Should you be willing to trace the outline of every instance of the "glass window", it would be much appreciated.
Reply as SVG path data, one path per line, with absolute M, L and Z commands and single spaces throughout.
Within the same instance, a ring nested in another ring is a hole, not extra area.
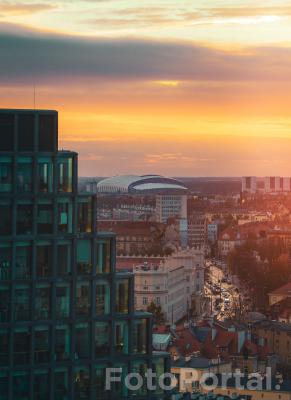
M 11 233 L 12 221 L 11 206 L 10 202 L 6 201 L 0 201 L 0 222 L 1 220 L 0 227 L 0 235 L 10 235 Z
M 53 191 L 53 163 L 52 159 L 48 157 L 49 158 L 39 158 L 38 163 L 38 190 L 39 192 L 48 193 L 52 193 Z
M 58 202 L 58 232 L 61 233 L 72 233 L 72 201 L 69 199 L 65 199 Z
M 11 192 L 12 190 L 13 177 L 12 172 L 12 161 L 11 157 L 2 157 L 4 156 L 0 157 L 0 192 Z
M 32 252 L 32 244 L 29 242 L 19 242 L 17 243 L 16 244 L 16 249 L 15 270 L 15 278 L 18 279 L 27 279 L 31 277 Z
M 48 152 L 53 152 L 55 147 L 55 141 L 56 137 L 55 132 L 56 121 L 54 115 L 44 114 L 43 115 L 39 115 L 39 151 Z
M 17 321 L 25 321 L 30 320 L 31 316 L 30 309 L 31 294 L 31 290 L 29 286 L 27 285 L 17 285 L 15 289 L 14 298 L 14 320 Z
M 68 360 L 70 356 L 70 333 L 69 326 L 67 325 L 57 325 L 55 331 L 55 360 L 57 361 L 61 361 Z
M 110 286 L 108 282 L 104 280 L 100 281 L 96 281 L 96 314 L 99 315 L 109 314 L 110 312 Z
M 21 157 L 17 159 L 16 181 L 17 183 L 17 191 L 20 192 L 30 192 L 32 191 L 33 173 L 32 162 L 32 158 L 30 157 Z
M 89 368 L 84 366 L 81 366 L 76 368 L 75 369 L 74 379 L 75 383 L 74 388 L 75 392 L 74 399 L 76 400 L 89 399 L 90 395 L 89 396 L 90 380 L 90 375 Z
M 70 314 L 70 285 L 65 283 L 59 284 L 57 284 L 56 289 L 56 318 L 59 319 L 68 318 Z
M 46 200 L 39 202 L 38 206 L 37 215 L 37 232 L 40 234 L 52 234 L 53 232 L 53 205 L 51 201 L 44 201 Z
M 27 201 L 28 202 L 22 202 L 17 205 L 17 234 L 32 234 L 33 228 L 33 207 L 31 202 Z
M 10 287 L 7 285 L 2 285 L 1 283 L 0 288 L 0 322 L 9 322 L 10 318 L 10 314 L 9 316 L 10 310 Z
M 29 329 L 30 328 L 23 327 L 19 328 L 16 328 L 13 334 L 13 360 L 15 365 L 25 365 L 29 363 L 30 359 L 30 349 L 31 335 Z
M 109 398 L 109 394 L 106 390 L 106 384 L 105 386 L 106 380 L 106 371 L 107 365 L 97 365 L 95 368 L 95 385 L 96 399 L 99 400 L 105 400 Z
M 12 244 L 3 242 L 1 243 L 0 244 L 0 280 L 6 280 L 11 278 L 11 266 L 12 258 L 11 245 Z
M 96 357 L 98 357 L 109 354 L 110 350 L 110 338 L 111 336 L 110 331 L 110 327 L 109 323 L 105 322 L 95 322 L 95 351 Z
M 1 367 L 5 367 L 9 365 L 9 333 L 8 329 L 1 329 L 0 332 L 0 365 Z
M 34 353 L 34 357 L 35 363 L 45 363 L 49 361 L 50 347 L 50 336 L 49 327 L 47 326 L 37 326 L 39 327 L 35 327 L 34 334 L 34 346 L 35 344 Z
M 110 267 L 111 261 L 111 243 L 110 239 L 109 239 L 104 242 L 97 242 L 97 273 L 109 273 L 111 269 Z
M 78 198 L 78 222 L 77 229 L 79 233 L 88 233 L 92 232 L 92 223 L 93 219 L 92 217 L 93 213 L 92 206 L 92 199 L 91 197 L 87 198 Z
M 160 376 L 165 373 L 165 361 L 163 358 L 159 358 L 154 361 L 153 366 L 152 368 L 154 373 L 156 373 L 156 377 L 155 379 L 157 388 L 155 392 L 157 394 L 163 394 L 163 391 L 158 384 Z
M 13 375 L 13 382 L 12 386 L 13 390 L 13 399 L 26 400 L 30 400 L 29 391 L 30 382 L 29 379 L 29 373 L 24 371 L 20 371 L 18 372 L 14 372 Z
M 47 370 L 36 370 L 33 377 L 33 388 L 34 394 L 33 399 L 36 400 L 49 400 L 50 396 L 50 388 L 49 371 Z
M 10 113 L 11 114 L 2 114 L 1 112 L 0 117 L 0 133 L 1 131 L 0 140 L 0 151 L 13 151 L 14 141 L 14 115 Z
M 119 281 L 116 283 L 116 312 L 119 313 L 123 313 L 127 314 L 129 310 L 128 303 L 129 305 L 129 281 L 128 279 L 124 279 Z
M 35 115 L 31 113 L 32 114 L 23 114 L 18 116 L 18 150 L 21 151 L 33 151 L 34 149 L 34 131 Z
M 54 400 L 69 400 L 69 380 L 68 375 L 69 377 L 68 370 L 65 368 L 57 368 L 54 373 L 55 383 L 54 388 L 55 386 Z
M 146 363 L 143 363 L 139 361 L 135 361 L 133 364 L 132 371 L 133 373 L 137 373 L 141 375 L 143 379 L 143 386 L 138 390 L 137 390 L 134 392 L 136 396 L 142 395 L 143 396 L 147 394 L 147 387 L 146 383 L 145 374 L 147 371 L 147 367 Z M 135 384 L 134 380 L 133 379 L 133 384 Z
M 128 322 L 126 321 L 120 321 L 115 323 L 115 333 L 114 337 L 115 341 L 115 351 L 119 353 L 122 353 L 127 354 L 128 352 Z
M 0 372 L 0 400 L 9 400 L 9 378 L 8 373 L 4 372 Z M 1 130 L 1 126 L 0 128 Z
M 79 240 L 77 243 L 77 273 L 80 274 L 88 274 L 92 273 L 92 250 L 91 241 L 89 240 Z
M 72 192 L 73 176 L 73 161 L 71 157 L 70 157 L 65 158 L 63 157 L 58 159 L 58 191 L 61 192 Z
M 50 277 L 52 274 L 52 258 L 53 250 L 52 246 L 50 242 L 39 242 L 38 244 L 37 242 L 36 253 L 36 273 L 37 277 L 46 278 L 46 277 Z
M 45 320 L 50 318 L 51 306 L 51 286 L 48 284 L 40 284 L 36 286 L 35 295 L 35 305 L 34 318 L 38 320 Z
M 87 316 L 90 312 L 90 286 L 89 282 L 79 282 L 78 281 L 76 291 L 77 289 L 76 298 L 76 314 L 79 316 Z
M 118 362 L 112 367 L 115 368 L 121 368 L 121 372 L 117 372 L 116 375 L 119 376 L 121 375 L 121 382 L 112 382 L 111 388 L 112 390 L 113 398 L 128 398 L 128 391 L 126 387 L 123 383 L 128 373 L 128 368 L 126 364 L 123 364 L 119 362 Z
M 71 274 L 71 243 L 68 241 L 59 242 L 59 243 L 57 247 L 57 270 L 56 272 L 58 276 L 64 276 L 70 274 Z
M 148 331 L 147 327 L 148 327 L 146 319 L 138 319 L 133 321 L 133 352 L 137 353 L 141 353 L 145 354 L 147 351 L 147 335 Z
M 81 359 L 88 358 L 90 355 L 90 342 L 89 327 L 88 323 L 81 323 L 76 325 L 75 332 L 75 355 L 76 359 Z

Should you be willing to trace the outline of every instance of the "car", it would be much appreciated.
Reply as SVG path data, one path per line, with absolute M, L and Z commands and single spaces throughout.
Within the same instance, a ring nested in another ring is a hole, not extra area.
M 225 305 L 230 304 L 230 299 L 227 297 L 228 298 L 224 298 L 224 301 Z

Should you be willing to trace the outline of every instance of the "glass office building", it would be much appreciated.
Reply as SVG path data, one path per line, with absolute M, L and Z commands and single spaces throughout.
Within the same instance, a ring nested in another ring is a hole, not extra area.
M 168 358 L 163 354 L 152 354 L 151 314 L 145 313 L 134 313 L 133 275 L 115 272 L 115 238 L 113 234 L 97 233 L 96 210 L 96 197 L 77 194 L 77 154 L 69 151 L 58 151 L 58 114 L 54 111 L 30 110 L 0 110 L 0 400 L 39 400 L 124 399 L 133 397 L 137 399 L 164 399 L 163 391 L 149 392 L 145 385 L 137 392 L 129 392 L 123 383 L 116 383 L 111 392 L 105 391 L 105 367 L 122 367 L 123 378 L 128 372 L 145 372 L 146 368 L 151 368 L 160 374 L 168 369 Z

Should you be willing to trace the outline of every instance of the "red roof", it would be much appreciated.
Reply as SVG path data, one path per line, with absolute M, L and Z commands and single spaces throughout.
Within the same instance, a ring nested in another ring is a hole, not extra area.
M 270 295 L 276 295 L 291 296 L 291 282 L 290 282 L 286 284 L 270 293 Z

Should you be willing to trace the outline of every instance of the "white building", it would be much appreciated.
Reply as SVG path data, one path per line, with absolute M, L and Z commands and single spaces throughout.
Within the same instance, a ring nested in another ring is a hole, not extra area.
M 281 178 L 278 176 L 268 176 L 266 177 L 265 178 L 265 192 L 268 193 L 278 192 L 282 191 L 283 178 Z
M 202 297 L 204 286 L 204 257 L 203 252 L 191 249 L 179 251 L 173 255 L 166 257 L 158 264 L 152 264 L 146 263 L 134 267 L 133 270 L 135 277 L 135 306 L 137 310 L 146 310 L 151 302 L 160 305 L 165 316 L 167 322 L 171 324 L 175 323 L 185 316 L 190 309 L 194 307 L 192 303 L 196 301 L 195 296 Z
M 166 223 L 169 218 L 187 219 L 187 195 L 173 194 L 167 194 L 163 195 L 156 195 L 156 212 L 157 222 Z
M 255 193 L 256 193 L 257 189 L 257 178 L 254 176 L 246 176 L 242 177 L 242 192 Z

